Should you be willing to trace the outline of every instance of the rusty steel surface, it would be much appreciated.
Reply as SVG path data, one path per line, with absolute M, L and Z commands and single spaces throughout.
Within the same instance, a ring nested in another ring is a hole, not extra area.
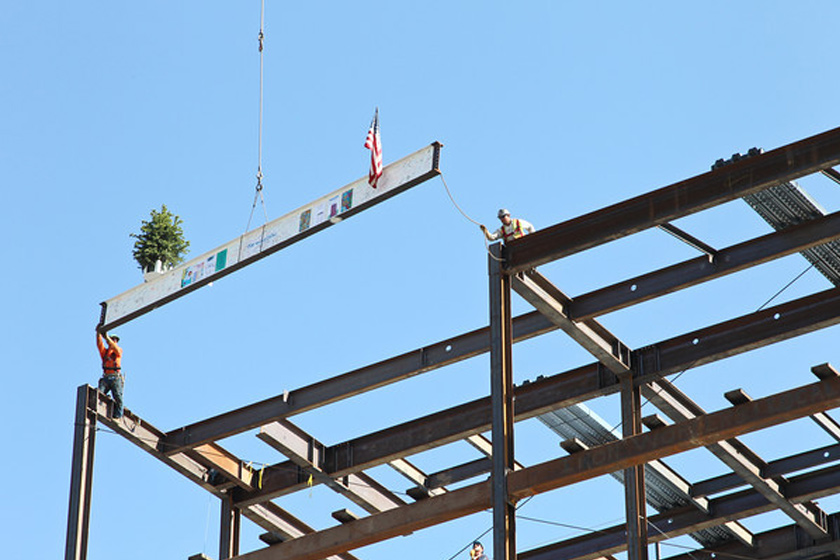
M 840 127 L 544 229 L 504 245 L 490 246 L 490 325 L 164 433 L 126 409 L 124 422 L 109 418 L 112 401 L 91 387 L 79 387 L 68 530 L 67 559 L 84 560 L 92 474 L 94 431 L 98 421 L 223 500 L 220 556 L 256 560 L 314 560 L 324 558 L 355 560 L 351 550 L 492 508 L 496 560 L 589 560 L 625 551 L 632 560 L 646 560 L 647 545 L 779 509 L 801 524 L 747 537 L 753 548 L 732 544 L 720 549 L 755 558 L 810 560 L 839 551 L 840 521 L 816 508 L 812 500 L 840 493 L 840 465 L 822 466 L 840 460 L 840 443 L 766 462 L 734 437 L 812 415 L 836 438 L 838 424 L 824 411 L 840 406 L 840 378 L 827 364 L 817 371 L 820 381 L 755 400 L 742 398 L 731 408 L 708 413 L 676 390 L 670 397 L 686 414 L 669 414 L 673 423 L 641 432 L 640 396 L 668 375 L 747 352 L 840 323 L 840 286 L 630 350 L 594 318 L 840 238 L 840 212 L 717 250 L 700 247 L 711 253 L 570 298 L 532 267 L 692 214 L 797 177 L 819 172 L 837 180 L 833 166 L 840 164 Z M 341 442 L 325 445 L 285 419 L 489 352 L 491 395 Z M 627 523 L 516 554 L 516 501 L 617 471 L 624 471 Z M 621 391 L 624 438 L 524 468 L 513 460 L 514 422 Z M 720 453 L 733 472 L 686 485 L 707 507 L 689 505 L 646 517 L 644 464 L 700 447 L 726 448 Z M 601 361 L 515 386 L 512 382 L 512 344 L 561 328 Z M 270 500 L 308 488 L 315 483 L 327 485 L 372 514 L 317 531 Z M 426 474 L 405 461 L 411 455 L 476 436 L 493 428 L 492 447 L 485 458 Z M 261 426 L 260 439 L 288 457 L 258 472 L 217 442 Z M 388 463 L 412 480 L 414 503 L 407 503 L 362 471 Z M 241 515 L 273 534 L 273 546 L 238 556 Z M 511 318 L 510 286 L 539 310 Z M 490 479 L 453 490 L 441 486 L 490 471 Z M 750 485 L 745 489 L 715 498 L 716 494 Z M 650 401 L 667 414 L 669 404 Z M 820 469 L 782 479 L 803 469 Z M 799 539 L 791 548 L 790 534 Z
M 721 524 L 727 520 L 743 518 L 774 510 L 774 506 L 763 496 L 755 490 L 746 490 L 712 500 L 711 513 L 706 514 L 689 506 L 651 516 L 648 520 L 651 525 L 650 542 L 659 542 L 705 528 Z M 607 554 L 615 554 L 626 549 L 625 525 L 621 524 L 600 530 L 596 532 L 565 540 L 536 549 L 521 552 L 518 557 L 522 560 L 581 560 L 594 559 Z M 789 499 L 797 502 L 815 499 L 840 492 L 840 466 L 834 466 L 794 477 L 790 480 Z
M 754 313 L 663 341 L 633 352 L 639 382 L 650 381 L 690 366 L 707 363 L 840 322 L 840 289 L 832 289 L 759 312 Z M 333 476 L 340 476 L 375 466 L 391 460 L 455 441 L 491 428 L 490 398 L 484 398 L 328 447 L 324 451 L 324 469 Z M 517 387 L 515 391 L 517 421 L 554 409 L 619 391 L 619 381 L 614 375 L 604 376 L 596 363 Z M 285 469 L 278 468 L 276 474 L 266 476 L 261 490 L 250 493 L 237 493 L 236 498 L 240 505 L 255 503 L 302 489 L 307 479 Z
M 732 164 L 538 231 L 509 243 L 505 252 L 507 268 L 511 273 L 529 269 L 601 244 L 741 197 L 787 180 L 792 180 L 840 164 L 840 128 L 831 130 Z
M 808 385 L 686 421 L 513 472 L 508 475 L 510 497 L 515 500 L 640 464 L 652 459 L 673 454 L 805 416 L 811 413 L 840 405 L 840 377 Z M 252 552 L 238 557 L 249 560 L 314 560 L 329 555 L 343 552 L 483 510 L 491 506 L 491 488 L 489 480 L 438 496 L 279 544 L 269 549 Z M 792 482 L 789 488 L 791 495 L 826 491 L 811 480 L 798 486 Z M 690 513 L 703 513 L 688 505 Z M 759 495 L 760 501 L 767 503 L 765 498 Z M 835 475 L 834 484 L 840 484 Z

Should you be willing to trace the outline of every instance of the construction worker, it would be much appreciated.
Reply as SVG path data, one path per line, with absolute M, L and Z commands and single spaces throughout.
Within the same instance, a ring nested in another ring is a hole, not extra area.
M 535 231 L 534 225 L 524 220 L 518 219 L 511 219 L 509 210 L 503 208 L 498 211 L 498 217 L 502 223 L 502 226 L 494 232 L 490 233 L 485 225 L 481 224 L 480 227 L 489 242 L 502 238 L 506 243 L 514 239 L 517 239 Z
M 122 350 L 118 344 L 119 336 L 103 334 L 97 329 L 96 334 L 98 348 L 102 362 L 103 374 L 98 383 L 98 390 L 106 395 L 110 390 L 114 403 L 113 418 L 118 419 L 123 415 L 123 401 L 124 379 L 121 369 Z
M 470 556 L 471 560 L 489 560 L 487 556 L 484 553 L 484 547 L 478 540 L 472 543 L 472 547 L 470 550 Z

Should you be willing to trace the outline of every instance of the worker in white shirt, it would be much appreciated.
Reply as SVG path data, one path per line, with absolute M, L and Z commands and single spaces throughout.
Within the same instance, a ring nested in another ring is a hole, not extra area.
M 506 209 L 500 209 L 498 213 L 498 217 L 502 223 L 502 226 L 494 232 L 489 232 L 485 225 L 481 224 L 480 227 L 484 233 L 488 241 L 494 241 L 502 238 L 506 243 L 514 239 L 517 239 L 527 234 L 533 233 L 535 229 L 531 223 L 521 219 L 511 219 L 510 212 Z

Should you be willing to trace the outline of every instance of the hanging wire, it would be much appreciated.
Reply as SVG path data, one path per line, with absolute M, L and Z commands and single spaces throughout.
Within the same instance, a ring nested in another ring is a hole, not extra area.
M 269 222 L 263 193 L 262 152 L 263 122 L 264 86 L 264 43 L 265 1 L 261 0 L 261 6 L 260 27 L 258 37 L 258 45 L 260 62 L 259 83 L 259 107 L 258 130 L 258 156 L 255 192 L 255 195 L 245 232 L 249 230 L 251 221 L 258 201 L 259 200 L 263 208 L 265 223 Z
M 440 173 L 440 177 L 449 198 L 458 211 L 469 221 L 478 226 L 482 226 L 482 224 L 473 219 L 462 210 L 455 200 L 444 178 L 443 173 Z M 499 262 L 503 262 L 503 259 L 501 259 L 492 254 L 489 248 L 489 243 L 483 231 L 482 232 L 486 251 L 491 258 Z
M 766 301 L 756 309 L 756 313 L 761 311 L 809 271 L 815 265 L 812 263 Z M 699 360 L 696 360 L 690 364 L 684 369 L 678 373 L 669 381 L 673 384 L 684 374 L 695 366 Z M 623 421 L 621 421 L 611 429 L 611 432 L 616 430 L 623 425 Z M 640 409 L 651 402 L 646 398 L 641 404 Z
M 469 541 L 469 543 L 460 549 L 454 554 L 446 560 L 453 560 L 459 555 L 471 547 L 474 542 L 478 541 L 482 538 L 494 528 L 492 526 L 473 539 Z M 515 508 L 515 510 L 518 510 L 529 502 L 535 495 L 531 495 L 526 498 L 519 503 Z

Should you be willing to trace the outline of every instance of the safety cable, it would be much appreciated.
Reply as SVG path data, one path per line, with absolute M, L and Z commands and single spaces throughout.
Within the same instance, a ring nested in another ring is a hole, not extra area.
M 268 221 L 268 217 L 264 198 L 262 181 L 263 177 L 262 168 L 262 141 L 263 133 L 264 71 L 264 44 L 265 0 L 261 0 L 261 4 L 260 27 L 258 37 L 258 44 L 260 64 L 259 79 L 259 107 L 258 130 L 258 161 L 256 179 L 255 195 L 245 232 L 249 230 L 254 211 L 258 200 L 260 201 L 262 206 L 266 224 Z

